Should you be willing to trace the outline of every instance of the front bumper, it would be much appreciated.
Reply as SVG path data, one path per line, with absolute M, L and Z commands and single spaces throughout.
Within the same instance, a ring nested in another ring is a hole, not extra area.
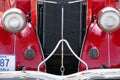
M 31 80 L 89 80 L 102 79 L 102 80 L 106 79 L 104 80 L 109 79 L 120 79 L 120 74 L 119 76 L 120 72 L 120 69 L 95 69 L 93 70 L 88 70 L 76 73 L 70 75 L 60 76 L 47 73 L 34 71 L 14 71 L 10 72 L 12 71 L 4 72 L 0 72 L 0 79 L 8 80 L 9 79 L 14 80 L 12 79 L 17 80 L 21 79 L 24 80 L 28 79 Z

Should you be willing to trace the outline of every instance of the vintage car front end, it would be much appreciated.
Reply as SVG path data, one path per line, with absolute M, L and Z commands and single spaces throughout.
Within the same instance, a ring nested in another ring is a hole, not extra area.
M 119 36 L 120 30 L 120 1 L 118 0 L 17 0 L 19 1 L 11 0 L 0 0 L 1 1 L 0 5 L 3 2 L 15 1 L 15 4 L 7 8 L 1 6 L 0 11 L 1 9 L 0 16 L 0 33 L 2 34 L 0 38 L 0 78 L 8 79 L 3 75 L 7 75 L 11 79 L 20 79 L 24 80 L 28 79 L 43 80 L 80 80 L 113 79 L 119 79 L 120 69 L 120 62 L 119 60 L 120 56 L 119 51 L 120 53 L 120 34 Z M 29 4 L 29 7 L 25 8 L 23 7 Z M 46 70 L 46 73 L 40 72 Z M 112 69 L 116 67 L 118 69 Z M 30 71 L 34 69 L 36 71 Z M 57 76 L 61 74 L 63 76 Z M 45 68 L 44 63 L 46 66 Z M 16 71 L 21 70 L 23 71 Z M 6 71 L 8 72 L 1 72 Z
M 35 27 L 38 34 L 39 39 L 41 43 L 41 47 L 42 47 L 45 58 L 47 58 L 50 54 L 55 49 L 57 44 L 60 42 L 59 46 L 52 56 L 46 63 L 47 73 L 59 74 L 63 73 L 68 74 L 75 73 L 75 72 L 84 70 L 88 68 L 88 69 L 111 68 L 118 68 L 120 67 L 119 62 L 120 64 L 119 57 L 119 41 L 119 31 L 120 21 L 119 6 L 120 2 L 115 0 L 32 0 L 32 5 L 31 3 L 32 9 L 32 16 L 33 24 Z M 72 49 L 77 56 L 73 55 L 73 52 L 70 50 Z M 85 62 L 84 64 L 80 61 L 79 63 L 79 61 L 81 59 Z M 79 60 L 77 57 L 78 55 L 80 58 Z M 71 49 L 68 47 L 71 46 Z M 69 45 L 67 43 L 68 41 Z M 61 70 L 62 67 L 62 72 Z
M 24 5 L 30 5 L 30 0 L 26 0 L 25 2 L 21 0 L 15 1 L 17 0 L 0 0 L 0 34 L 1 34 L 0 41 L 0 71 L 9 71 L 22 70 L 23 68 L 27 70 L 37 70 L 37 67 L 39 63 L 43 60 L 43 57 L 42 52 L 40 47 L 40 43 L 37 36 L 36 35 L 35 29 L 34 29 L 32 24 L 27 20 L 28 14 L 26 13 L 29 13 L 30 6 L 27 7 L 27 9 L 23 10 Z M 45 71 L 45 67 L 43 66 L 41 66 L 41 70 L 44 71 Z M 18 6 L 22 6 L 22 8 L 20 7 Z

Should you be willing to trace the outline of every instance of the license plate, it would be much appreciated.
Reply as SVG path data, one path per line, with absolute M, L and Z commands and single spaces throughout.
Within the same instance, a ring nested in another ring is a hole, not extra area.
M 15 69 L 16 64 L 16 60 L 15 55 L 6 55 L 2 54 L 2 56 L 0 53 L 0 71 L 14 71 Z

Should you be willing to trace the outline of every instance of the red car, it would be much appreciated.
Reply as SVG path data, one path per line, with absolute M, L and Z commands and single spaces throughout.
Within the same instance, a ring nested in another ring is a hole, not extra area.
M 60 75 L 65 75 L 75 73 L 79 71 L 88 70 L 88 69 L 119 68 L 120 66 L 120 62 L 119 60 L 120 56 L 119 51 L 120 53 L 120 38 L 119 34 L 120 30 L 119 26 L 120 26 L 120 0 L 15 0 L 0 0 L 0 31 L 1 35 L 0 40 L 0 71 L 11 70 L 21 70 L 25 68 L 27 70 L 38 70 L 45 71 L 49 73 Z M 41 65 L 44 64 L 46 65 Z

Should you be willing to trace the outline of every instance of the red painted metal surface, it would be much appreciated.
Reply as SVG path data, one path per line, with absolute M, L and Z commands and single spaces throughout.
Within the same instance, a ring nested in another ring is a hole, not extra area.
M 36 19 L 37 12 L 36 8 L 37 10 L 37 4 L 36 6 L 37 2 L 37 0 L 31 0 L 31 17 L 34 28 L 36 29 L 36 25 L 37 21 L 36 22 L 37 17 Z
M 12 7 L 15 7 L 16 5 L 16 0 L 0 0 L 0 12 L 3 11 L 4 11 Z
M 19 8 L 26 14 L 31 11 L 31 0 L 17 0 L 16 4 L 17 2 L 16 7 Z
M 16 47 L 17 59 L 16 57 L 17 61 L 17 67 L 19 67 L 21 65 L 26 67 L 26 69 L 31 70 L 37 70 L 38 64 L 43 60 L 43 56 L 41 51 L 39 41 L 37 37 L 36 33 L 33 27 L 29 22 L 26 26 L 26 28 L 21 32 L 16 35 Z M 27 60 L 24 56 L 24 53 L 26 49 L 31 49 L 35 50 L 36 56 L 35 54 L 35 58 L 31 60 Z M 45 69 L 45 67 L 43 66 L 41 66 L 41 71 L 44 71 Z
M 113 32 L 107 33 L 109 32 L 105 32 L 99 28 L 96 17 L 97 17 L 97 15 L 99 11 L 107 6 L 114 7 L 114 8 L 118 8 L 116 3 L 118 3 L 114 1 L 116 0 L 93 0 L 92 3 L 92 15 L 94 19 L 94 23 L 93 21 L 89 27 L 88 32 L 88 33 L 86 38 L 84 47 L 82 51 L 82 53 L 80 57 L 88 64 L 89 69 L 92 69 L 101 68 L 101 65 L 103 65 L 107 68 L 120 68 L 120 62 L 119 60 L 120 56 L 119 51 L 120 53 L 120 38 L 119 34 L 120 32 L 120 28 L 117 30 Z M 93 59 L 89 57 L 88 53 L 91 48 L 97 48 L 99 52 L 99 57 L 97 59 Z M 85 70 L 85 66 L 81 63 L 80 62 L 79 71 L 84 70 Z M 90 3 L 87 5 L 91 5 L 91 3 L 87 2 Z
M 87 26 L 87 29 L 90 24 L 92 20 L 92 2 L 91 4 L 92 0 L 89 0 L 89 2 L 86 2 L 89 4 L 87 8 L 87 21 L 86 28 Z
M 110 33 L 110 59 L 111 57 L 110 62 L 110 67 L 113 68 L 119 67 L 120 69 L 120 59 L 119 61 L 120 57 L 120 53 L 119 55 L 120 49 L 120 37 L 119 32 L 120 34 L 120 27 L 118 30 L 112 33 Z
M 0 54 L 15 54 L 16 56 L 16 70 L 18 70 L 19 66 L 23 66 L 27 69 L 25 70 L 37 70 L 38 65 L 42 60 L 43 62 L 43 57 L 40 46 L 40 42 L 39 41 L 35 30 L 32 24 L 31 23 L 27 23 L 25 29 L 24 29 L 20 32 L 16 34 L 11 33 L 7 31 L 3 28 L 4 26 L 2 24 L 1 20 L 2 14 L 5 12 L 1 11 L 0 14 L 0 35 L 1 33 L 0 42 Z M 30 2 L 32 1 L 28 0 L 18 0 L 16 5 L 17 5 L 18 8 L 22 10 L 24 11 L 22 12 L 28 13 L 30 10 Z M 24 54 L 27 49 L 33 49 L 35 52 L 35 57 L 31 60 L 26 59 L 24 55 Z M 43 64 L 40 69 L 41 71 L 45 71 L 45 67 Z M 1 8 L 3 8 L 2 6 Z M 10 6 L 9 8 L 11 8 Z M 7 7 L 7 4 L 6 5 Z
M 104 8 L 108 6 L 111 7 L 116 7 L 116 3 L 115 0 L 92 0 L 92 16 L 96 17 L 99 11 Z M 90 0 L 89 5 L 91 5 L 91 1 Z
M 81 56 L 81 57 L 88 65 L 89 69 L 94 68 L 92 69 L 96 68 L 100 68 L 101 65 L 106 65 L 104 66 L 108 67 L 108 47 L 107 49 L 108 43 L 108 39 L 107 41 L 108 38 L 106 32 L 103 32 L 97 25 L 95 21 L 94 23 L 92 23 L 89 29 L 87 37 L 85 43 Z M 89 57 L 88 53 L 91 48 L 97 48 L 98 49 L 100 54 L 98 58 L 97 59 L 93 59 Z M 84 65 L 80 65 L 80 71 L 86 68 L 85 67 Z

